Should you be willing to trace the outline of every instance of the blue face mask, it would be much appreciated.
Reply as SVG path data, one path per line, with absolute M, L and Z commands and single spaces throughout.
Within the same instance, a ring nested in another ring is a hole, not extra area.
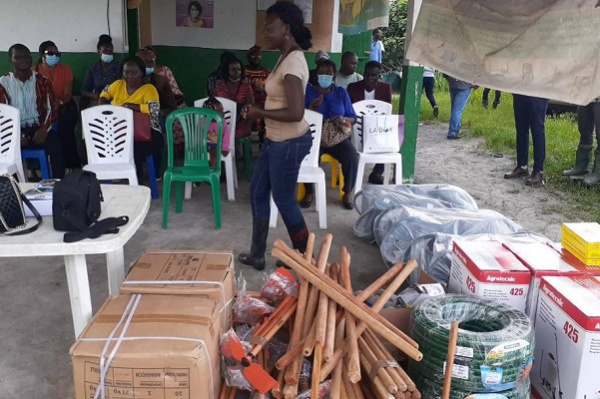
M 328 88 L 332 85 L 333 81 L 333 76 L 331 75 L 318 75 L 318 83 L 320 87 L 324 89 Z
M 151 68 L 147 67 L 145 68 L 146 72 L 147 77 L 148 76 L 154 73 L 154 67 Z
M 101 58 L 102 62 L 107 63 L 109 63 L 113 61 L 114 57 L 112 54 L 101 54 Z
M 60 57 L 56 55 L 46 55 L 45 59 L 46 63 L 47 64 L 52 67 L 53 67 L 59 63 L 60 59 Z

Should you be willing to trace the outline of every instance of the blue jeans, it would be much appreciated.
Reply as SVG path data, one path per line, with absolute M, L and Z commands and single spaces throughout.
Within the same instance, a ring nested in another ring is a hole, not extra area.
M 468 102 L 471 93 L 471 89 L 454 89 L 450 88 L 451 106 L 451 118 L 450 118 L 448 135 L 453 137 L 457 135 L 461 127 L 461 120 L 462 114 Z
M 529 139 L 530 130 L 533 143 L 533 155 L 534 159 L 533 170 L 544 172 L 545 152 L 545 119 L 549 100 L 545 99 L 514 94 L 513 97 L 513 106 L 516 131 L 517 157 L 517 166 L 523 167 L 528 165 Z
M 305 222 L 299 206 L 296 201 L 297 182 L 300 165 L 312 147 L 312 136 L 309 132 L 301 137 L 281 142 L 276 142 L 266 139 L 262 145 L 261 151 L 255 164 L 250 189 L 250 196 L 253 219 L 268 219 L 270 215 L 270 194 L 272 193 L 274 200 L 288 230 L 293 230 L 299 226 L 304 226 Z

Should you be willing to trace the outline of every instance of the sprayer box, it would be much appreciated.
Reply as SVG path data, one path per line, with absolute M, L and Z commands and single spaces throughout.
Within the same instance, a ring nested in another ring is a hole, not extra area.
M 534 397 L 538 399 L 556 398 L 573 399 L 596 399 L 600 397 L 600 278 L 582 275 L 573 277 L 559 276 L 542 277 L 539 300 L 537 310 L 535 360 L 531 376 Z
M 531 280 L 531 273 L 509 250 L 503 247 L 501 243 L 493 241 L 480 242 L 456 240 L 454 244 L 448 292 L 474 295 L 479 297 L 498 301 L 522 311 L 525 311 L 528 293 Z
M 531 271 L 532 277 L 526 307 L 526 313 L 531 319 L 535 326 L 536 320 L 536 312 L 538 301 L 540 284 L 543 277 L 554 276 L 574 276 L 587 275 L 600 276 L 600 268 L 589 267 L 576 258 L 558 244 L 553 243 L 547 244 L 546 243 L 515 243 L 503 244 Z

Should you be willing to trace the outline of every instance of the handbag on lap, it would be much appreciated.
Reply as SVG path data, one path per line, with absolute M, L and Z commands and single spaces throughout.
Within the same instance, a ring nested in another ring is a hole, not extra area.
M 152 133 L 151 128 L 150 119 L 149 115 L 139 112 L 134 112 L 134 141 L 141 142 L 150 142 L 152 139 Z

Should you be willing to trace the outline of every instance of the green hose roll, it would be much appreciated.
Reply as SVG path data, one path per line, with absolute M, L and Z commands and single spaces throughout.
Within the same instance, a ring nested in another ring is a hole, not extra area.
M 440 386 L 443 384 L 445 364 L 447 355 L 451 322 L 457 320 L 459 324 L 457 347 L 453 370 L 452 389 L 469 393 L 486 392 L 499 392 L 511 390 L 527 379 L 532 362 L 534 337 L 534 332 L 530 319 L 523 313 L 495 301 L 464 295 L 446 295 L 431 298 L 413 310 L 412 337 L 419 345 L 424 359 L 420 362 L 412 362 L 409 370 L 415 379 L 429 381 Z
M 452 399 L 531 399 L 530 388 L 530 382 L 528 378 L 511 390 L 492 393 L 474 393 L 465 391 L 457 390 L 452 387 L 449 398 Z M 432 399 L 442 399 L 443 386 L 438 383 L 424 379 L 416 381 L 423 398 Z

